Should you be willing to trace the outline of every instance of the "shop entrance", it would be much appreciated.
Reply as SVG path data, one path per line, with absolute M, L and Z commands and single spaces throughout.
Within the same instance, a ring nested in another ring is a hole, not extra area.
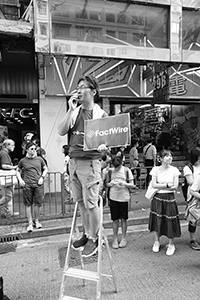
M 125 113 L 130 112 L 131 128 L 131 137 L 139 139 L 141 148 L 145 145 L 148 137 L 152 137 L 155 145 L 158 151 L 167 148 L 177 152 L 187 157 L 193 147 L 197 146 L 197 142 L 200 137 L 200 105 L 196 103 L 187 103 L 180 104 L 175 102 L 171 104 L 166 104 L 156 105 L 153 107 L 149 104 L 139 104 L 131 102 L 125 103 L 125 102 L 117 103 L 111 101 L 111 114 Z
M 24 136 L 29 132 L 39 137 L 39 111 L 38 104 L 29 104 L 5 103 L 1 103 L 0 106 L 0 146 L 5 138 L 9 138 L 15 140 L 15 149 L 13 153 L 11 153 L 12 159 L 16 161 L 20 160 L 23 156 L 22 151 L 22 147 L 21 147 L 23 140 Z

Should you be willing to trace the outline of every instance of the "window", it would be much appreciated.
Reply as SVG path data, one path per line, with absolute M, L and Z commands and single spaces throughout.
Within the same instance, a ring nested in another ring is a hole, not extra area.
M 121 24 L 126 24 L 126 15 L 124 13 L 120 13 L 118 16 L 118 18 L 117 22 Z
M 56 39 L 57 36 L 57 38 L 66 37 L 70 37 L 70 27 L 69 25 L 61 24 L 54 24 L 53 27 L 53 35 Z
M 125 41 L 127 40 L 127 32 L 123 32 L 119 31 L 119 39 Z
M 106 32 L 108 36 L 116 37 L 114 36 L 116 35 L 115 31 L 107 30 Z
M 115 15 L 111 13 L 106 13 L 106 22 L 110 22 L 114 23 L 115 21 Z
M 188 50 L 199 50 L 200 52 L 200 12 L 198 11 L 193 11 L 184 9 L 183 12 L 183 20 L 182 25 L 183 23 L 182 37 L 183 49 Z
M 76 13 L 76 18 L 81 19 L 87 19 L 87 12 L 84 10 L 78 10 Z
M 97 12 L 90 12 L 90 20 L 99 21 L 101 21 L 101 14 Z

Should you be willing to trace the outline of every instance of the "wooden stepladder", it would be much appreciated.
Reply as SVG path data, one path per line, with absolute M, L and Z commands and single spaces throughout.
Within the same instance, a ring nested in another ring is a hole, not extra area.
M 78 209 L 78 204 L 76 202 L 74 212 L 68 245 L 65 263 L 60 291 L 59 300 L 85 300 L 81 298 L 77 298 L 70 296 L 64 295 L 65 286 L 68 277 L 78 278 L 83 280 L 83 285 L 85 285 L 85 280 L 91 281 L 95 281 L 97 285 L 96 286 L 96 300 L 101 300 L 101 290 L 102 276 L 106 277 L 113 280 L 114 288 L 114 292 L 117 292 L 116 280 L 113 269 L 112 262 L 112 258 L 108 242 L 103 226 L 101 225 L 99 231 L 98 252 L 97 271 L 96 272 L 85 270 L 84 267 L 83 261 L 80 250 L 78 250 L 80 255 L 80 264 L 81 268 L 75 268 L 69 267 L 70 256 L 70 252 L 72 243 L 72 239 L 74 231 L 78 230 L 76 226 L 76 222 Z M 111 274 L 102 274 L 102 243 L 104 242 L 108 255 L 111 270 Z M 103 224 L 103 209 L 102 198 L 100 201 L 100 208 L 101 212 L 100 223 Z

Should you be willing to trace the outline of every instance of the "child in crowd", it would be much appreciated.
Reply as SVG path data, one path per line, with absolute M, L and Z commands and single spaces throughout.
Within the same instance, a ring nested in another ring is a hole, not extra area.
M 132 173 L 130 169 L 123 166 L 123 160 L 122 156 L 115 156 L 112 161 L 113 168 L 110 168 L 107 173 L 105 179 L 105 185 L 109 190 L 109 196 L 110 206 L 111 218 L 113 222 L 113 239 L 112 248 L 117 249 L 126 247 L 127 243 L 126 236 L 127 229 L 128 209 L 128 205 L 130 198 L 130 193 L 129 188 L 136 188 L 133 181 L 133 177 Z M 118 236 L 119 220 L 121 219 L 122 234 L 122 238 L 120 243 L 118 245 Z

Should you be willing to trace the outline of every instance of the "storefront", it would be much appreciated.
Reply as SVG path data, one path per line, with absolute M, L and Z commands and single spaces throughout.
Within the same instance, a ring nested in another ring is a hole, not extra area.
M 187 157 L 191 149 L 197 145 L 197 140 L 200 139 L 200 104 L 183 105 L 173 104 L 163 104 L 153 107 L 149 104 L 143 105 L 137 104 L 113 104 L 116 113 L 124 112 L 123 113 L 130 112 L 132 138 L 139 139 L 140 143 L 140 148 L 144 146 L 148 137 L 152 137 L 155 145 L 158 150 L 165 148 L 171 149 L 173 151 L 180 152 Z
M 35 48 L 38 55 L 40 105 L 41 133 L 42 141 L 47 151 L 50 163 L 50 170 L 62 170 L 62 158 L 61 148 L 67 141 L 67 137 L 60 137 L 57 132 L 58 124 L 65 114 L 67 109 L 67 100 L 76 88 L 78 78 L 83 75 L 94 74 L 100 83 L 101 105 L 108 113 L 131 112 L 132 136 L 137 135 L 143 144 L 148 135 L 153 135 L 157 146 L 161 148 L 167 146 L 180 151 L 188 152 L 198 136 L 200 81 L 200 75 L 199 36 L 194 34 L 200 26 L 198 4 L 187 1 L 179 3 L 175 0 L 138 1 L 128 2 L 124 0 L 109 1 L 97 0 L 79 1 L 35 0 L 35 15 Z M 170 100 L 161 106 L 150 107 L 153 94 L 152 65 L 154 61 L 161 61 L 169 72 L 170 80 Z M 55 159 L 55 152 L 61 153 Z
M 13 159 L 16 163 L 23 155 L 21 146 L 23 141 L 24 136 L 29 132 L 35 134 L 36 136 L 39 131 L 38 129 L 39 123 L 38 125 L 37 120 L 39 120 L 38 111 L 38 104 L 28 104 L 6 103 L 1 103 L 0 114 L 0 145 L 5 138 L 9 138 L 15 140 L 15 151 L 11 154 Z M 17 99 L 14 100 L 17 102 Z
M 22 150 L 21 146 L 24 137 L 27 132 L 30 132 L 40 137 L 39 123 L 39 115 L 38 74 L 35 66 L 34 47 L 33 40 L 27 37 L 21 36 L 0 34 L 1 46 L 0 77 L 0 147 L 3 140 L 7 137 L 13 139 L 16 145 L 14 152 L 12 154 L 12 158 L 16 161 L 22 157 Z

